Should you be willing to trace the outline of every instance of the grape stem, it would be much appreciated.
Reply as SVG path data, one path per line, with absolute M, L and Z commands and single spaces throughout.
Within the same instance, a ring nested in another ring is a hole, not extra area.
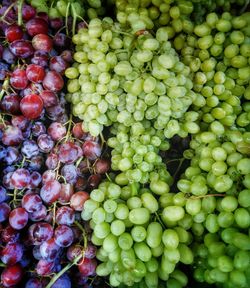
M 21 26 L 22 24 L 22 12 L 23 2 L 25 1 L 21 0 L 18 0 L 18 25 Z
M 208 195 L 195 196 L 191 196 L 190 199 L 197 199 L 211 197 L 215 196 L 220 197 L 224 197 L 227 195 L 223 194 L 206 194 Z
M 136 183 L 134 182 L 130 184 L 131 190 L 132 191 L 131 196 L 134 196 L 138 194 L 137 187 L 136 188 Z
M 64 267 L 61 271 L 53 276 L 49 283 L 45 288 L 51 288 L 56 281 L 67 271 L 72 267 L 72 266 L 77 265 L 78 261 L 82 258 L 82 254 L 81 254 L 77 256 L 72 263 L 70 263 Z
M 0 93 L 0 102 L 2 100 L 2 96 L 3 97 L 5 92 L 6 92 L 9 85 L 9 78 L 5 79 L 3 84 L 2 85 L 2 91 Z
M 82 226 L 78 221 L 75 221 L 74 223 L 82 232 L 84 243 L 84 249 L 88 248 L 87 247 L 87 239 L 85 230 Z

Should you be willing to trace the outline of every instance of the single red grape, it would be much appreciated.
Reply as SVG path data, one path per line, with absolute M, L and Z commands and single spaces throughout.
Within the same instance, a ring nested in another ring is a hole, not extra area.
M 6 287 L 13 287 L 13 286 L 18 284 L 22 279 L 23 275 L 23 271 L 20 265 L 18 264 L 14 264 L 16 265 L 5 267 L 1 275 L 1 281 L 5 288 Z
M 45 203 L 50 205 L 54 202 L 57 201 L 60 195 L 61 185 L 57 180 L 49 180 L 51 181 L 47 181 L 42 187 L 40 191 L 40 195 L 42 199 Z
M 13 41 L 22 39 L 23 35 L 23 32 L 21 27 L 15 24 L 13 24 L 9 26 L 5 31 L 5 36 L 8 42 L 13 42 Z
M 79 271 L 82 275 L 88 277 L 86 276 L 91 276 L 95 275 L 95 271 L 97 266 L 97 262 L 96 259 L 94 259 L 84 258 L 84 261 L 81 261 L 81 262 L 78 266 Z
M 58 246 L 63 247 L 68 247 L 72 244 L 74 239 L 74 235 L 72 229 L 69 227 L 65 225 L 59 225 L 55 230 L 54 235 L 55 241 Z
M 90 140 L 86 140 L 83 145 L 82 147 L 83 153 L 84 156 L 90 160 L 95 160 L 100 157 L 101 153 L 101 147 L 99 143 L 95 141 Z
M 63 87 L 64 86 L 64 82 L 62 77 L 61 74 L 55 71 L 48 71 L 44 79 L 43 80 L 43 85 L 46 90 L 50 90 L 51 91 L 56 92 L 60 91 Z
M 62 224 L 67 225 L 69 226 L 73 224 L 75 220 L 75 213 L 73 209 L 69 207 L 65 206 L 61 206 L 63 207 L 58 208 L 56 212 L 56 216 L 55 219 L 57 224 Z
M 34 53 L 34 49 L 31 43 L 27 40 L 14 40 L 9 46 L 10 51 L 16 56 L 22 58 L 27 58 L 31 57 Z
M 28 78 L 27 78 L 25 70 L 18 68 L 16 68 L 13 72 L 10 78 L 10 83 L 12 87 L 18 90 L 22 90 L 26 88 L 28 84 Z
M 9 215 L 9 222 L 12 228 L 17 229 L 15 230 L 20 230 L 24 228 L 27 225 L 28 221 L 28 214 L 24 208 L 20 208 L 20 207 L 12 210 Z
M 43 109 L 43 102 L 40 96 L 36 94 L 31 94 L 29 95 L 25 95 L 27 96 L 23 97 L 20 103 L 20 108 L 23 115 L 29 119 L 34 119 L 38 118 L 41 114 Z
M 51 136 L 52 140 L 57 141 L 61 140 L 62 138 L 66 136 L 67 131 L 65 126 L 62 124 L 58 122 L 54 122 L 49 125 L 51 126 L 49 126 L 47 131 L 50 136 Z
M 45 76 L 45 71 L 43 67 L 39 65 L 35 64 L 31 64 L 27 66 L 26 70 L 26 74 L 29 81 L 37 83 L 42 82 Z
M 22 259 L 23 253 L 23 247 L 21 244 L 17 243 L 7 243 L 7 244 L 1 251 L 1 261 L 5 264 L 9 265 L 13 265 L 20 261 Z
M 37 17 L 35 17 L 28 21 L 25 25 L 27 31 L 29 35 L 33 37 L 34 36 L 38 34 L 48 34 L 48 23 L 44 19 Z
M 8 94 L 10 95 L 5 95 L 3 99 L 1 100 L 0 104 L 0 108 L 4 111 L 15 115 L 19 113 L 20 111 L 20 103 L 21 97 L 16 94 Z
M 32 44 L 35 50 L 43 51 L 48 52 L 50 52 L 53 46 L 53 42 L 51 38 L 48 35 L 44 34 L 38 34 L 34 36 L 32 40 Z
M 40 97 L 42 98 L 44 105 L 45 109 L 46 108 L 55 106 L 59 104 L 59 99 L 56 93 L 48 90 L 45 90 L 41 92 Z
M 70 201 L 70 206 L 76 211 L 82 211 L 84 206 L 85 201 L 89 199 L 89 197 L 90 197 L 88 193 L 84 191 L 81 191 L 74 193 L 71 198 Z
M 11 184 L 17 189 L 22 189 L 27 187 L 30 182 L 30 175 L 29 170 L 28 170 L 24 168 L 20 168 L 13 172 L 13 173 L 11 177 Z
M 22 207 L 28 212 L 34 212 L 40 210 L 42 207 L 42 201 L 39 195 L 38 194 L 34 194 L 30 193 L 31 194 L 25 194 L 22 199 Z
M 22 11 L 22 19 L 26 21 L 30 20 L 30 19 L 35 17 L 36 13 L 35 7 L 34 9 L 32 6 L 31 6 L 24 3 L 23 2 Z

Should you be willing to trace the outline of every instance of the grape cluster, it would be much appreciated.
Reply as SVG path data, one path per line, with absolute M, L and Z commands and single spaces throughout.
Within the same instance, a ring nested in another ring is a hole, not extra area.
M 226 138 L 220 139 L 213 131 L 203 132 L 195 136 L 189 145 L 194 151 L 186 151 L 186 156 L 193 154 L 190 167 L 187 168 L 182 179 L 178 181 L 177 185 L 180 191 L 185 195 L 189 194 L 189 198 L 185 203 L 185 212 L 191 216 L 190 226 L 186 229 L 191 229 L 195 237 L 193 243 L 195 258 L 197 263 L 201 263 L 194 271 L 194 276 L 197 281 L 211 283 L 223 283 L 222 287 L 248 287 L 249 283 L 248 275 L 250 242 L 248 232 L 250 225 L 249 202 L 249 179 L 250 171 L 249 148 L 249 132 L 245 132 L 226 130 L 224 134 Z
M 187 127 L 180 127 L 178 119 L 182 118 L 189 107 L 196 99 L 196 94 L 191 90 L 193 86 L 189 68 L 183 64 L 169 42 L 167 29 L 163 27 L 158 29 L 154 38 L 147 30 L 143 35 L 137 36 L 133 34 L 124 32 L 118 23 L 112 23 L 113 19 L 107 18 L 102 22 L 98 19 L 91 20 L 87 28 L 81 30 L 72 39 L 76 46 L 76 51 L 73 57 L 76 62 L 75 67 L 68 68 L 64 73 L 68 78 L 72 78 L 68 83 L 68 90 L 71 94 L 67 98 L 74 104 L 73 113 L 84 121 L 86 127 L 94 137 L 99 135 L 105 126 L 109 126 L 113 123 L 121 123 L 128 127 L 141 122 L 145 119 L 151 121 L 155 129 L 164 131 L 165 136 L 169 138 L 183 130 L 184 135 Z M 189 128 L 185 133 L 188 134 Z
M 33 7 L 26 4 L 19 11 L 16 6 L 4 6 L 1 10 L 3 20 L 0 32 L 5 41 L 0 47 L 1 84 L 0 115 L 0 159 L 1 163 L 0 210 L 0 231 L 1 248 L 0 253 L 1 267 L 1 286 L 8 287 L 42 288 L 59 287 L 69 288 L 73 285 L 84 285 L 90 288 L 88 278 L 95 275 L 96 261 L 95 257 L 96 249 L 90 241 L 89 228 L 88 224 L 82 221 L 80 215 L 84 203 L 89 197 L 89 192 L 98 186 L 104 174 L 109 170 L 110 165 L 107 159 L 101 158 L 102 150 L 99 138 L 94 138 L 82 129 L 81 123 L 75 123 L 69 113 L 62 90 L 64 85 L 63 74 L 72 61 L 71 50 L 65 50 L 66 43 L 70 43 L 65 33 L 54 28 L 54 22 L 50 20 L 46 14 L 37 13 Z M 22 13 L 23 26 L 18 25 L 18 11 Z
M 95 245 L 100 246 L 96 254 L 98 259 L 103 262 L 97 266 L 96 271 L 99 276 L 109 276 L 109 281 L 112 287 L 117 287 L 123 283 L 127 286 L 132 287 L 137 287 L 136 283 L 140 283 L 138 287 L 160 287 L 161 281 L 167 281 L 168 287 L 186 287 L 188 279 L 186 275 L 176 268 L 177 263 L 191 264 L 193 261 L 193 254 L 191 250 L 188 246 L 192 239 L 191 233 L 187 231 L 182 227 L 185 216 L 185 209 L 179 204 L 181 200 L 176 196 L 173 205 L 169 200 L 169 188 L 168 184 L 160 179 L 155 179 L 151 183 L 149 188 L 144 188 L 137 184 L 127 185 L 119 185 L 114 182 L 105 181 L 101 183 L 97 189 L 92 190 L 90 197 L 84 204 L 84 209 L 82 213 L 82 218 L 86 220 L 90 220 L 90 225 L 93 230 L 92 241 Z

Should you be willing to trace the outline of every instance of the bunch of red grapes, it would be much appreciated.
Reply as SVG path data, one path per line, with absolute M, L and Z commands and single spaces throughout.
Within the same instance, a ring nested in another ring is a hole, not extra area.
M 68 111 L 63 92 L 64 82 L 63 73 L 72 61 L 72 53 L 69 49 L 70 42 L 63 29 L 63 21 L 59 19 L 49 19 L 45 13 L 37 13 L 34 8 L 24 3 L 22 9 L 22 25 L 17 25 L 18 15 L 17 5 L 9 1 L 2 1 L 0 28 L 0 37 L 5 40 L 0 45 L 0 181 L 0 255 L 1 283 L 3 287 L 48 288 L 92 287 L 89 278 L 95 276 L 96 261 L 95 256 L 96 248 L 90 243 L 89 226 L 81 220 L 80 214 L 91 190 L 97 187 L 102 177 L 109 169 L 109 161 L 103 157 L 102 146 L 99 139 L 91 137 L 82 127 L 81 123 L 74 123 Z

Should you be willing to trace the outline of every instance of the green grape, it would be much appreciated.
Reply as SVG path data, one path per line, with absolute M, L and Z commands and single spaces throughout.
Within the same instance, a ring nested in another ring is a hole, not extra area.
M 130 249 L 131 248 L 133 244 L 133 240 L 130 234 L 125 232 L 126 233 L 121 234 L 118 239 L 118 244 L 121 249 L 126 250 Z
M 147 245 L 151 248 L 155 248 L 159 246 L 161 242 L 163 230 L 162 231 L 162 226 L 157 222 L 152 222 L 148 225 L 147 230 L 147 234 L 146 241 Z
M 121 251 L 121 255 L 120 255 L 123 266 L 127 269 L 135 269 L 136 267 L 136 259 L 134 251 L 131 247 L 130 249 L 123 250 Z
M 151 258 L 152 257 L 152 253 L 150 249 L 145 242 L 141 242 L 139 243 L 135 243 L 133 247 L 134 247 L 134 250 L 136 255 L 140 260 L 144 262 L 148 262 Z
M 150 213 L 148 209 L 144 208 L 134 208 L 136 209 L 132 209 L 129 213 L 129 219 L 133 224 L 140 225 L 144 224 L 148 222 L 150 217 Z
M 164 231 L 162 235 L 162 241 L 166 248 L 171 250 L 172 249 L 176 249 L 178 247 L 179 243 L 179 239 L 178 235 L 176 231 L 172 229 L 168 229 Z
M 98 238 L 103 239 L 107 237 L 110 232 L 110 225 L 108 223 L 104 222 L 100 223 L 98 223 L 94 228 L 94 233 Z
M 110 233 L 104 240 L 102 246 L 103 244 L 103 249 L 108 252 L 110 253 L 111 252 L 115 250 L 118 246 L 118 242 L 117 237 L 116 237 Z

